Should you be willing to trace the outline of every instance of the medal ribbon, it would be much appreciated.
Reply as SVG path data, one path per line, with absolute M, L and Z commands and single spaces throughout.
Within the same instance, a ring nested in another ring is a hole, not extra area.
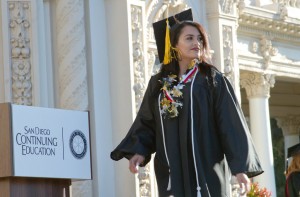
M 197 66 L 194 66 L 193 69 L 192 69 L 187 73 L 188 74 L 184 76 L 184 78 L 179 82 L 182 83 L 186 83 L 193 75 L 198 69 Z
M 167 99 L 168 100 L 172 103 L 175 102 L 171 95 L 170 94 L 167 90 L 163 90 L 164 93 Z

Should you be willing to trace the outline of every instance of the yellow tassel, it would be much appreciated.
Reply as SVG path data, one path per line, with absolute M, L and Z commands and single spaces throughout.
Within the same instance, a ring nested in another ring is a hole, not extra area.
M 195 66 L 196 60 L 193 60 L 189 63 L 188 68 L 189 69 L 193 68 L 194 64 Z
M 164 57 L 163 64 L 165 65 L 170 63 L 171 61 L 171 46 L 170 35 L 170 31 L 169 22 L 167 18 L 166 23 L 166 28 L 165 43 L 165 48 Z

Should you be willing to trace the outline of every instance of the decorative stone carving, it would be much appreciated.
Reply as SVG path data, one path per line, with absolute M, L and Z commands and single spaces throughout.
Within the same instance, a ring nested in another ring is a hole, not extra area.
M 300 67 L 300 63 L 296 58 L 292 58 L 293 54 L 287 54 L 284 50 L 280 52 L 278 48 L 273 46 L 273 40 L 275 40 L 279 43 L 290 43 L 292 47 L 295 44 L 300 42 L 300 38 L 298 32 L 296 32 L 298 28 L 291 25 L 280 24 L 279 22 L 269 23 L 265 20 L 256 19 L 250 16 L 247 23 L 245 17 L 242 23 L 240 23 L 238 30 L 238 35 L 251 35 L 252 38 L 255 38 L 255 41 L 249 44 L 249 51 L 253 52 L 262 57 L 262 59 L 260 60 L 254 58 L 252 61 L 255 62 L 255 67 L 259 67 L 263 69 L 267 69 L 271 67 L 269 66 L 280 68 L 283 66 L 293 66 L 296 70 L 285 70 L 284 73 L 290 75 L 294 75 L 297 77 L 298 73 L 299 73 L 296 67 Z M 251 65 L 251 61 L 252 60 L 248 59 L 249 63 L 243 62 L 243 60 L 239 61 L 240 66 L 244 67 L 250 65 Z M 273 29 L 266 30 L 263 24 L 268 24 Z M 238 55 L 244 56 L 249 54 L 246 54 L 242 51 L 238 51 Z M 256 38 L 260 38 L 260 41 L 256 41 Z M 268 53 L 264 53 L 264 50 L 268 50 Z M 295 32 L 292 34 L 286 33 L 288 32 Z M 267 40 L 271 41 L 269 46 Z M 261 35 L 264 35 L 264 39 Z
M 279 7 L 279 13 L 280 19 L 285 20 L 286 20 L 288 15 L 288 11 L 286 5 L 282 4 L 280 4 Z
M 300 115 L 289 115 L 285 117 L 282 117 L 276 118 L 279 127 L 282 128 L 283 134 L 284 135 L 296 135 L 300 133 Z
M 241 76 L 240 83 L 241 86 L 246 89 L 247 96 L 248 98 L 255 97 L 265 97 L 269 98 L 270 96 L 270 88 L 274 87 L 275 81 L 275 76 L 271 74 L 264 74 L 251 72 L 244 72 L 239 76 Z
M 156 55 L 157 51 L 156 53 L 155 49 L 147 49 L 149 50 L 148 53 L 148 73 L 152 75 L 157 74 L 159 72 L 160 68 L 160 64 L 156 64 L 155 59 L 156 61 Z
M 139 108 L 144 94 L 145 88 L 145 70 L 148 67 L 143 63 L 145 62 L 144 58 L 144 54 L 143 52 L 145 47 L 143 41 L 143 33 L 142 8 L 139 6 L 131 5 L 131 15 L 132 35 L 132 39 L 131 37 L 132 42 L 133 54 L 132 53 L 133 58 L 134 72 L 134 85 L 136 110 L 137 112 Z M 140 196 L 145 197 L 151 197 L 151 183 L 150 176 L 151 174 L 149 164 L 144 167 L 145 168 L 140 168 L 138 177 L 139 181 Z
M 169 16 L 172 15 L 176 14 L 180 12 L 181 12 L 187 8 L 187 6 L 184 2 L 183 0 L 171 0 L 171 2 L 169 4 Z
M 261 54 L 263 58 L 264 62 L 263 67 L 265 69 L 267 69 L 271 60 L 271 57 L 276 55 L 278 51 L 278 49 L 272 46 L 272 43 L 270 39 L 268 39 L 264 36 L 263 35 L 260 41 L 260 46 L 261 46 L 260 48 Z
M 141 168 L 139 168 L 139 172 L 138 177 L 139 181 L 140 197 L 151 197 L 151 177 L 150 164 L 147 164 L 145 167 Z
M 143 33 L 142 12 L 141 7 L 136 6 L 132 5 L 131 8 L 131 13 L 132 19 L 131 17 L 132 33 L 132 41 L 133 55 L 132 53 L 133 58 L 134 70 L 134 88 L 133 86 L 135 93 L 136 109 L 138 110 L 142 101 L 143 96 L 145 88 L 145 73 L 144 56 Z
M 299 41 L 300 29 L 300 27 L 298 23 L 287 23 L 280 20 L 273 19 L 271 18 L 263 17 L 256 15 L 252 15 L 248 13 L 244 13 L 239 16 L 239 27 L 244 27 L 242 26 L 250 27 L 249 30 L 255 31 L 262 30 L 269 33 L 269 34 L 273 34 L 277 33 L 279 37 L 286 38 L 284 39 L 289 38 L 289 40 L 294 39 L 298 41 Z
M 165 0 L 165 2 L 169 2 L 170 6 L 174 7 L 181 6 L 183 5 L 184 1 L 185 0 Z
M 233 14 L 233 9 L 234 5 L 233 7 L 234 0 L 219 0 L 219 3 L 222 13 L 229 14 Z
M 251 47 L 250 50 L 251 51 L 254 53 L 257 53 L 258 52 L 258 48 L 259 46 L 257 42 L 251 42 L 253 43 L 249 46 Z
M 263 69 L 267 69 L 268 68 L 272 57 L 277 55 L 278 53 L 278 49 L 272 46 L 272 41 L 265 36 L 262 36 L 260 42 L 260 43 L 255 42 L 257 41 L 251 42 L 253 43 L 248 46 L 251 48 L 249 48 L 251 52 L 256 53 L 259 55 L 261 55 L 263 58 L 262 67 Z M 259 49 L 261 50 L 258 50 Z
M 279 1 L 275 2 L 278 4 L 278 13 L 280 17 L 280 19 L 284 21 L 289 17 L 289 14 L 291 14 L 293 15 L 290 15 L 291 18 L 296 17 L 297 17 L 297 15 L 294 11 L 294 15 L 292 10 L 296 8 L 300 8 L 300 1 L 298 0 L 281 0 L 283 1 Z M 291 8 L 293 9 L 288 9 Z
M 8 2 L 9 18 L 10 22 L 9 23 L 11 51 L 12 82 L 12 97 L 13 103 L 24 105 L 32 105 L 32 93 L 31 70 L 31 65 L 30 42 L 31 38 L 30 25 L 30 21 L 31 11 L 30 2 L 21 1 L 17 2 L 16 1 Z
M 231 82 L 233 85 L 234 79 L 232 74 L 233 70 L 233 50 L 232 31 L 232 27 L 230 26 L 223 25 L 223 45 L 224 63 L 224 70 L 225 74 Z
M 146 33 L 148 44 L 148 70 L 148 74 L 156 74 L 159 69 L 160 66 L 155 64 L 157 53 L 156 43 L 155 39 L 154 34 L 152 23 L 157 21 L 160 20 L 165 17 L 166 10 L 171 2 L 169 0 L 161 1 L 155 0 L 157 1 L 151 1 L 151 3 L 146 9 L 147 15 L 146 13 L 147 21 L 147 35 Z
M 237 11 L 238 15 L 239 15 L 243 14 L 243 12 L 246 6 L 246 4 L 245 0 L 236 0 Z
M 282 1 L 278 0 L 276 1 L 280 1 L 278 2 L 288 6 L 298 8 L 300 7 L 300 1 L 298 0 L 280 0 Z

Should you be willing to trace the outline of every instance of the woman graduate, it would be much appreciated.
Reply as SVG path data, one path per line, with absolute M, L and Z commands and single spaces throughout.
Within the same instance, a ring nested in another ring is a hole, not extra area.
M 209 64 L 209 48 L 207 35 L 201 25 L 193 21 L 191 9 L 153 24 L 159 58 L 162 63 L 160 72 L 154 76 L 150 80 L 137 116 L 127 135 L 111 154 L 112 160 L 119 160 L 125 157 L 129 160 L 129 168 L 131 172 L 137 173 L 136 166 L 145 166 L 151 158 L 151 154 L 155 153 L 154 166 L 158 186 L 159 196 L 191 197 L 200 196 L 206 197 L 210 196 L 214 197 L 229 196 L 230 174 L 235 175 L 244 191 L 248 191 L 250 186 L 249 178 L 262 173 L 262 169 L 251 139 L 245 119 L 229 82 L 215 67 Z
M 288 197 L 300 197 L 300 143 L 288 148 L 288 158 L 291 157 L 292 157 L 292 159 L 291 163 L 288 167 L 286 173 L 286 179 L 285 196 Z

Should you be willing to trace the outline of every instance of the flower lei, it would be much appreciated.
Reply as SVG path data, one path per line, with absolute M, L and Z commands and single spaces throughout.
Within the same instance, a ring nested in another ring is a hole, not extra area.
M 171 118 L 177 117 L 179 113 L 178 111 L 178 107 L 182 107 L 183 105 L 182 100 L 183 94 L 181 90 L 182 90 L 185 85 L 184 84 L 191 81 L 193 76 L 197 71 L 198 70 L 197 66 L 193 66 L 193 68 L 186 74 L 182 76 L 182 79 L 178 84 L 176 80 L 177 76 L 173 74 L 169 75 L 168 76 L 167 78 L 163 78 L 161 82 L 162 82 L 163 97 L 160 102 L 161 114 L 165 116 L 169 116 Z

